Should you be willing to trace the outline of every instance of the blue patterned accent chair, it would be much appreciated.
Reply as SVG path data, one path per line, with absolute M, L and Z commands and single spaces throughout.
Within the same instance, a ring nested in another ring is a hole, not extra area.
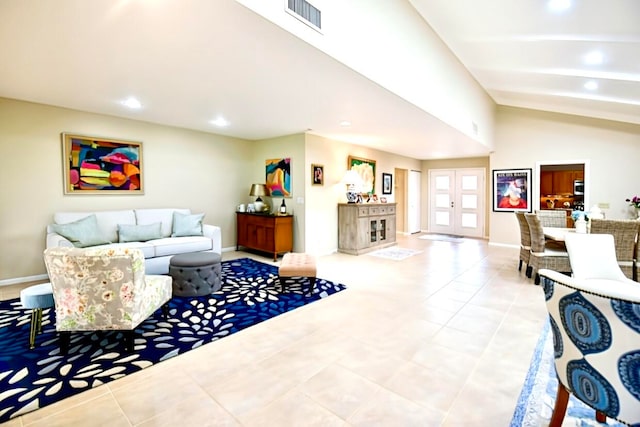
M 76 331 L 118 330 L 125 331 L 124 338 L 126 350 L 133 350 L 133 335 L 137 326 L 162 307 L 166 317 L 168 309 L 167 302 L 172 298 L 172 280 L 171 276 L 153 275 L 145 275 L 145 259 L 141 249 L 117 247 L 113 248 L 97 247 L 83 248 L 55 247 L 44 250 L 44 259 L 52 287 L 56 316 L 56 329 L 60 334 L 61 353 L 66 353 L 70 342 L 70 333 Z
M 596 419 L 603 423 L 609 417 L 630 425 L 640 426 L 640 286 L 631 281 L 623 281 L 607 279 L 576 279 L 555 271 L 544 269 L 539 272 L 545 296 L 553 337 L 555 365 L 559 386 L 550 426 L 561 426 L 565 413 L 570 393 L 596 411 Z

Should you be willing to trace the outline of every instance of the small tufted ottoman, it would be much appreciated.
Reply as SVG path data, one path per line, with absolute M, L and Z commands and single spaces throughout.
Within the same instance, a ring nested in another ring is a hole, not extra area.
M 309 290 L 312 294 L 315 283 L 317 271 L 315 256 L 303 253 L 286 253 L 283 257 L 278 271 L 280 287 L 283 292 L 284 286 L 281 279 L 283 277 L 309 277 Z
M 169 270 L 169 274 L 173 279 L 173 296 L 198 296 L 207 295 L 217 291 L 221 288 L 221 255 L 213 252 L 198 252 L 176 255 L 170 259 Z
M 20 301 L 22 306 L 27 309 L 32 309 L 31 314 L 29 346 L 32 350 L 35 346 L 35 342 L 36 334 L 42 331 L 42 319 L 43 309 L 46 308 L 54 307 L 54 301 L 52 287 L 51 283 L 45 283 L 27 287 L 20 292 Z

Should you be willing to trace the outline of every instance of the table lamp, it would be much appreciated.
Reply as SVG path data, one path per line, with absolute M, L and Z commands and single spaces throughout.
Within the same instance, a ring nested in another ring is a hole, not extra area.
M 256 212 L 262 211 L 265 206 L 260 196 L 267 196 L 267 190 L 265 184 L 252 184 L 249 195 L 257 197 L 254 203 Z
M 347 185 L 347 199 L 348 203 L 356 203 L 357 199 L 357 192 L 358 188 L 362 186 L 362 179 L 358 173 L 354 170 L 348 170 L 345 174 L 341 182 Z

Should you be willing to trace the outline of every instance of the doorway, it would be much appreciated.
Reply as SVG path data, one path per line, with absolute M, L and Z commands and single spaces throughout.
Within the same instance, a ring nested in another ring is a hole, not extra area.
M 420 206 L 421 180 L 421 171 L 409 170 L 408 182 L 407 201 L 408 208 L 407 217 L 407 226 L 409 234 L 419 233 L 421 230 L 420 218 L 421 214 Z
M 590 163 L 588 159 L 578 160 L 553 160 L 536 162 L 535 176 L 539 184 L 533 188 L 534 209 L 561 209 L 565 208 L 569 210 L 588 210 L 590 206 L 589 201 L 590 175 Z M 581 186 L 580 191 L 576 191 L 577 181 Z
M 485 213 L 485 182 L 486 170 L 482 167 L 472 169 L 435 169 L 429 171 L 429 193 L 430 231 L 435 233 L 450 234 L 471 237 L 483 237 L 484 233 Z

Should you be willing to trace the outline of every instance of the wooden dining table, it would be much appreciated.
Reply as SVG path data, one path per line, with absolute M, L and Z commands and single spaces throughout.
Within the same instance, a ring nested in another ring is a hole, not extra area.
M 552 240 L 560 242 L 564 242 L 567 233 L 575 233 L 577 229 L 573 228 L 553 227 L 543 227 L 543 230 L 545 238 L 546 239 Z

